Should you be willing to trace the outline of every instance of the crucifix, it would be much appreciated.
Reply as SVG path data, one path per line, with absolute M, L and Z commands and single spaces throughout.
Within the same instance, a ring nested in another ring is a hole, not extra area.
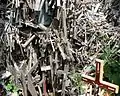
M 96 59 L 95 64 L 96 62 L 96 71 L 95 78 L 92 77 L 84 74 L 82 74 L 82 79 L 83 81 L 93 85 L 94 84 L 98 85 L 100 88 L 105 88 L 105 89 L 110 91 L 114 93 L 118 93 L 119 89 L 119 86 L 105 81 L 103 81 L 103 72 L 104 74 L 103 68 L 104 64 L 103 60 Z

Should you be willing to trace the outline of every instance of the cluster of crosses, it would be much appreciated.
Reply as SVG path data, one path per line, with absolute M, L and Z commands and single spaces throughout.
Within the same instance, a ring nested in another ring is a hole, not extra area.
M 103 88 L 114 93 L 118 93 L 119 89 L 119 86 L 105 81 L 103 81 L 103 76 L 104 70 L 103 72 L 104 61 L 102 60 L 96 59 L 95 64 L 96 62 L 96 69 L 95 78 L 92 77 L 84 74 L 82 74 L 82 80 L 92 85 L 94 85 L 94 84 L 98 86 L 99 88 Z

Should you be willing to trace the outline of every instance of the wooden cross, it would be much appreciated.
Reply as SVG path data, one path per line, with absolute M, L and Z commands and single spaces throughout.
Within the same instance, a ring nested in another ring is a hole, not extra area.
M 115 93 L 118 93 L 119 89 L 119 86 L 105 81 L 103 81 L 103 72 L 104 74 L 103 69 L 104 64 L 103 60 L 96 59 L 96 63 L 95 61 L 96 65 L 96 74 L 94 79 L 93 77 L 83 74 L 82 75 L 82 80 L 88 83 L 93 84 L 97 84 L 100 88 L 104 88 L 111 91 Z

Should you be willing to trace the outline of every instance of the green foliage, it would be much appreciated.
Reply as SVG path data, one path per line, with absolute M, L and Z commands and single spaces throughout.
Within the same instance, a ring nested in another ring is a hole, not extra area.
M 79 94 L 85 93 L 84 92 L 84 88 L 83 87 L 84 83 L 82 82 L 82 78 L 80 73 L 74 72 L 72 72 L 70 76 L 71 79 L 73 83 L 72 83 L 75 88 L 76 86 L 77 91 L 78 89 Z
M 5 80 L 6 81 L 2 80 L 0 82 L 1 85 L 3 85 L 3 89 L 2 90 L 5 90 L 3 91 L 4 93 L 3 93 L 2 96 L 9 96 L 7 94 L 19 94 L 17 93 L 18 89 L 11 79 Z M 3 95 L 4 94 L 4 95 Z M 1 96 L 1 95 L 0 95 Z M 11 95 L 10 96 L 11 96 Z M 12 95 L 13 96 L 13 95 Z M 16 95 L 15 96 L 16 96 Z
M 107 79 L 108 78 L 109 81 L 120 86 L 120 80 L 119 82 L 120 78 L 120 58 L 119 60 L 120 56 L 120 49 L 118 45 L 114 43 L 111 44 L 106 46 L 103 50 L 103 52 L 101 56 L 100 55 L 100 59 L 104 60 L 105 61 L 104 70 L 104 75 Z
M 18 91 L 17 87 L 15 85 L 12 81 L 8 81 L 6 85 L 4 86 L 6 86 L 6 90 L 10 92 L 14 92 L 13 93 Z

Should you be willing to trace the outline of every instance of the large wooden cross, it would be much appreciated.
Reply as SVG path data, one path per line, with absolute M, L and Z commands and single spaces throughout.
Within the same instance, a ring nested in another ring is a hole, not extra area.
M 96 59 L 96 74 L 94 79 L 93 77 L 83 74 L 82 75 L 82 80 L 86 82 L 91 84 L 95 84 L 99 86 L 100 88 L 104 88 L 111 91 L 115 93 L 118 93 L 119 89 L 119 86 L 105 81 L 103 81 L 103 72 L 104 74 L 103 69 L 104 64 L 103 60 Z

